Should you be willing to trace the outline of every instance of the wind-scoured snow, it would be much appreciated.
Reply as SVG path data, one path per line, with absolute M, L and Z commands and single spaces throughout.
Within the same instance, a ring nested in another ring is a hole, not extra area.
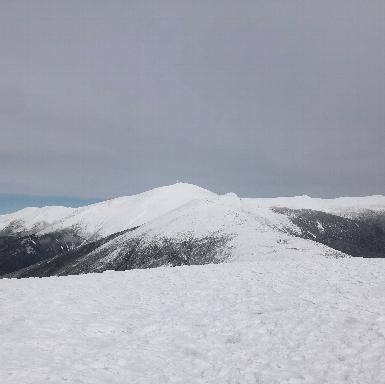
M 1 384 L 63 383 L 168 384 L 225 383 L 234 384 L 331 383 L 383 384 L 385 375 L 385 260 L 356 258 L 336 259 L 279 256 L 268 255 L 254 262 L 130 271 L 44 279 L 0 280 L 0 380 Z

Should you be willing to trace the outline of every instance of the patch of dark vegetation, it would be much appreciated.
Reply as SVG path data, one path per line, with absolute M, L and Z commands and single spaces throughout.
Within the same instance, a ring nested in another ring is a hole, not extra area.
M 215 233 L 199 238 L 190 233 L 186 233 L 182 238 L 158 237 L 154 237 L 150 239 L 142 238 L 135 238 L 130 241 L 127 248 L 123 250 L 119 254 L 111 267 L 115 270 L 123 270 L 153 268 L 166 265 L 171 267 L 186 265 L 197 265 L 219 263 L 229 258 L 231 253 L 231 248 L 228 244 L 232 237 L 218 233 Z
M 28 277 L 40 277 L 72 275 L 113 270 L 120 271 L 134 269 L 142 269 L 166 266 L 197 265 L 222 262 L 230 256 L 231 248 L 228 244 L 232 237 L 215 233 L 199 238 L 190 233 L 180 238 L 134 236 L 119 238 L 122 234 L 136 230 L 133 229 L 118 233 L 91 243 L 86 244 L 78 248 L 11 274 L 4 276 L 21 278 Z
M 9 236 L 26 236 L 30 234 L 32 234 L 24 229 L 23 225 L 23 221 L 19 220 L 14 220 L 1 230 L 0 231 L 0 237 Z
M 335 215 L 317 211 L 305 209 L 297 210 L 285 208 L 273 208 L 274 211 L 288 216 L 290 219 L 301 231 L 300 237 L 318 242 L 323 244 L 352 256 L 370 258 L 381 258 L 385 257 L 385 214 L 381 213 L 366 215 L 363 214 L 355 218 L 346 218 Z M 299 234 L 292 233 L 294 236 Z
M 26 267 L 4 275 L 1 277 L 15 277 L 19 278 L 28 277 L 45 277 L 58 275 L 60 271 L 64 271 L 68 269 L 77 269 L 79 262 L 83 257 L 88 255 L 100 247 L 117 237 L 127 232 L 135 230 L 137 227 L 131 229 L 113 234 L 104 238 L 98 240 L 86 242 L 83 239 L 82 243 L 75 247 L 64 252 L 59 252 L 54 254 L 49 258 L 41 260 Z M 63 273 L 64 275 L 68 273 Z
M 365 210 L 364 211 L 360 211 L 354 218 L 355 219 L 372 226 L 378 230 L 382 230 L 385 231 L 385 211 L 381 211 Z
M 73 232 L 68 230 L 64 230 L 42 235 L 28 235 L 12 233 L 4 234 L 0 237 L 0 275 L 11 273 L 39 262 L 53 257 L 58 254 L 64 253 L 78 246 L 85 240 Z

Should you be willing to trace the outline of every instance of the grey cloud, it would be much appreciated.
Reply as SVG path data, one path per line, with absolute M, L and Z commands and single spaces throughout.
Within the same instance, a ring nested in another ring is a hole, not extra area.
M 352 0 L 328 1 L 109 1 L 1 1 L 0 3 L 0 176 L 0 193 L 25 193 L 49 195 L 94 196 L 107 197 L 138 192 L 154 186 L 185 180 L 220 192 L 233 191 L 245 196 L 272 196 L 304 193 L 319 196 L 354 195 L 385 193 L 385 5 L 382 0 L 366 2 Z

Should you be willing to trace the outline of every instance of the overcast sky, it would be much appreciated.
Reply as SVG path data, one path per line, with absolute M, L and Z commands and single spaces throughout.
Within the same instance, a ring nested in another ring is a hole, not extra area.
M 220 193 L 232 191 L 242 196 L 270 196 L 304 194 L 321 196 L 385 194 L 385 0 L 327 0 L 199 1 L 195 0 L 111 1 L 83 0 L 0 0 L 0 193 L 104 198 L 135 193 L 180 180 L 200 185 Z

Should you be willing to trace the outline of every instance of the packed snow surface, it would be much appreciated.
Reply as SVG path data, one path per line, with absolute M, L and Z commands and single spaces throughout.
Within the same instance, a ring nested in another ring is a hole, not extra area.
M 239 383 L 244 384 L 267 383 L 337 383 L 383 384 L 385 376 L 385 260 L 356 258 L 330 259 L 297 255 L 293 257 L 260 256 L 253 262 L 118 272 L 42 279 L 0 280 L 0 380 L 1 384 L 50 383 L 182 383 Z

